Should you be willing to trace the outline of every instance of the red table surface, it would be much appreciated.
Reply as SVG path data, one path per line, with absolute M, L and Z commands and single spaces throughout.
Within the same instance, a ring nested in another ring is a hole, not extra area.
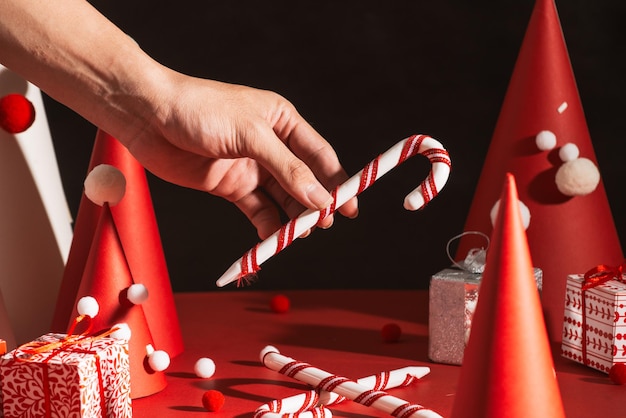
M 216 418 L 251 417 L 256 408 L 269 401 L 295 395 L 307 389 L 306 385 L 267 369 L 260 363 L 259 353 L 267 345 L 274 345 L 282 354 L 333 373 L 354 379 L 412 365 L 431 367 L 431 373 L 406 388 L 392 389 L 388 393 L 410 402 L 423 405 L 446 417 L 451 415 L 460 367 L 433 363 L 428 360 L 428 291 L 400 290 L 378 290 L 286 291 L 292 306 L 286 314 L 276 314 L 270 310 L 269 301 L 277 292 L 238 290 L 207 293 L 176 293 L 175 297 L 185 345 L 185 352 L 174 359 L 166 372 L 168 385 L 164 391 L 145 398 L 133 400 L 134 418 L 211 416 Z M 613 384 L 605 374 L 561 357 L 555 345 L 554 359 L 563 402 L 568 417 L 623 417 L 626 387 Z M 388 415 L 349 401 L 330 408 L 334 416 L 350 418 L 384 417 Z M 220 390 L 227 400 L 220 411 L 211 413 L 202 408 L 201 395 L 208 389 Z M 216 372 L 210 380 L 197 378 L 192 369 L 199 357 L 209 357 L 216 363 Z M 383 343 L 380 333 L 381 327 L 390 322 L 398 323 L 404 332 L 398 343 Z M 532 416 L 532 400 L 528 399 L 529 416 Z

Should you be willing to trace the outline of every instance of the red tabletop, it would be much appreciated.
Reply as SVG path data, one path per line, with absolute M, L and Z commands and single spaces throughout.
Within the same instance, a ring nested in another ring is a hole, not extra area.
M 185 353 L 173 359 L 167 373 L 168 387 L 160 393 L 133 401 L 134 417 L 188 417 L 192 416 L 233 417 L 251 417 L 255 409 L 273 399 L 288 397 L 306 390 L 308 386 L 263 367 L 258 354 L 267 345 L 273 345 L 283 354 L 333 373 L 354 379 L 408 366 L 427 366 L 431 368 L 430 374 L 405 388 L 388 390 L 390 394 L 427 407 L 446 417 L 450 417 L 460 367 L 433 363 L 428 360 L 428 293 L 424 291 L 402 290 L 372 290 L 286 291 L 292 306 L 286 314 L 276 314 L 270 310 L 269 301 L 277 292 L 237 290 L 206 293 L 179 293 L 175 295 L 185 346 Z M 623 403 L 626 399 L 626 387 L 613 384 L 605 374 L 563 358 L 555 346 L 554 359 L 567 417 L 624 417 Z M 334 416 L 351 418 L 384 417 L 388 415 L 352 402 L 331 407 Z M 202 394 L 208 389 L 220 390 L 227 400 L 219 412 L 208 413 L 201 405 Z M 199 357 L 209 357 L 215 361 L 216 374 L 208 380 L 197 378 L 193 371 L 194 364 Z M 384 343 L 380 334 L 381 327 L 392 321 L 401 326 L 403 334 L 398 343 Z M 529 416 L 532 416 L 532 400 L 529 400 Z

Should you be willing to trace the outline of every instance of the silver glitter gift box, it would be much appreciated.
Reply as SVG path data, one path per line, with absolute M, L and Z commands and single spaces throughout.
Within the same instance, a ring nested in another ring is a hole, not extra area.
M 469 337 L 472 320 L 478 297 L 481 274 L 473 273 L 457 268 L 447 268 L 435 274 L 431 277 L 429 293 L 429 357 L 433 362 L 457 365 L 462 364 L 465 347 Z M 542 269 L 534 268 L 534 275 L 539 291 L 542 286 Z

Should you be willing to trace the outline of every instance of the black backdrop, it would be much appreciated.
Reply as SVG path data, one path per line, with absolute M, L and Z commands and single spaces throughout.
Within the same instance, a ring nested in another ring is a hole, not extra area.
M 449 265 L 445 249 L 448 239 L 462 231 L 489 142 L 533 6 L 532 0 L 508 1 L 327 0 L 285 1 L 127 1 L 93 0 L 93 4 L 134 39 L 157 60 L 183 73 L 277 91 L 292 101 L 307 120 L 333 144 L 350 176 L 360 170 L 368 161 L 411 133 L 427 133 L 442 141 L 453 158 L 453 172 L 446 188 L 425 210 L 415 213 L 402 209 L 403 196 L 419 183 L 429 169 L 425 159 L 417 157 L 387 175 L 361 196 L 358 220 L 338 219 L 331 230 L 316 232 L 265 263 L 252 289 L 323 288 L 426 288 L 431 274 Z M 557 6 L 603 179 L 622 241 L 626 235 L 626 219 L 622 183 L 626 176 L 622 153 L 624 149 L 623 121 L 626 66 L 624 60 L 626 5 L 617 1 L 558 1 Z M 215 290 L 215 279 L 258 240 L 254 229 L 232 204 L 212 196 L 171 185 L 148 175 L 174 291 Z M 76 214 L 96 129 L 66 108 L 45 97 L 45 103 L 71 213 Z

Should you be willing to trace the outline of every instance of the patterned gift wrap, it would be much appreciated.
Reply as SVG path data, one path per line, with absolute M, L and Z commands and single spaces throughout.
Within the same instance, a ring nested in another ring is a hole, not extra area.
M 455 268 L 447 268 L 433 275 L 431 279 L 429 291 L 429 357 L 433 362 L 457 365 L 461 365 L 463 360 L 464 352 L 470 334 L 472 321 L 479 293 L 479 286 L 482 275 Z M 534 275 L 539 291 L 542 287 L 542 270 L 534 267 Z
M 613 364 L 626 362 L 626 284 L 617 280 L 611 280 L 586 290 L 584 300 L 584 312 L 583 308 L 583 294 L 582 287 L 584 280 L 584 274 L 568 275 L 566 287 L 562 347 L 562 355 L 573 360 L 606 373 L 608 373 Z
M 2 407 L 5 418 L 93 418 L 132 417 L 128 345 L 110 337 L 100 337 L 95 339 L 88 339 L 33 354 L 27 353 L 20 347 L 0 357 L 0 385 L 2 396 Z M 33 342 L 37 344 L 44 345 L 63 341 L 65 334 L 46 334 Z

